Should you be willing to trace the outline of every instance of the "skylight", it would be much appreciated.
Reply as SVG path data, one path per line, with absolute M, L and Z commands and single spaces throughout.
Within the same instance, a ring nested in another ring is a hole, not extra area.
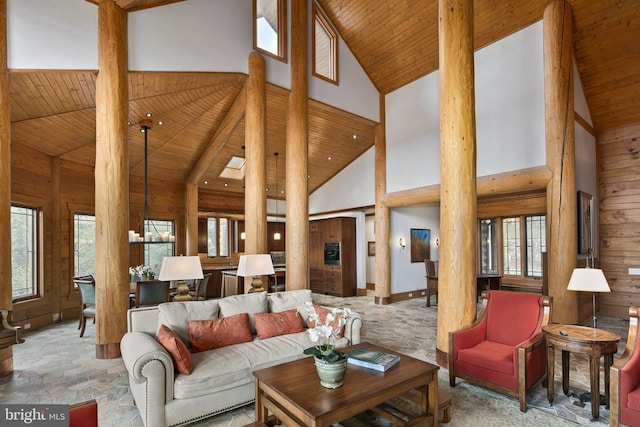
M 231 179 L 240 180 L 244 179 L 245 171 L 245 158 L 233 156 L 227 164 L 221 173 L 219 177 Z

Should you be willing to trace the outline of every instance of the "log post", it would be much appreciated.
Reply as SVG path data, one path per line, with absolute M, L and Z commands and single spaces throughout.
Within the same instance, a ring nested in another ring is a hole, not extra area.
M 267 247 L 267 226 L 266 168 L 266 75 L 264 59 L 258 52 L 251 52 L 249 56 L 249 77 L 246 84 L 247 90 L 247 96 L 245 122 L 246 165 L 245 190 L 245 254 L 257 254 L 266 253 Z M 245 293 L 251 288 L 246 280 L 245 287 Z
M 374 145 L 375 155 L 375 228 L 376 261 L 375 266 L 376 275 L 375 282 L 375 303 L 385 305 L 390 303 L 391 286 L 390 282 L 391 278 L 390 269 L 390 209 L 382 203 L 387 190 L 386 173 L 386 122 L 385 118 L 386 110 L 385 98 L 383 94 L 380 94 L 379 99 L 380 121 L 375 130 L 375 141 Z
M 98 6 L 98 60 L 99 70 L 96 86 L 96 155 L 95 178 L 96 247 L 96 355 L 98 359 L 115 358 L 120 356 L 119 342 L 126 331 L 126 313 L 129 307 L 129 252 L 128 233 L 129 225 L 128 126 L 127 33 L 127 13 L 111 0 L 100 0 Z
M 476 240 L 477 236 L 476 193 L 476 147 L 474 73 L 473 0 L 439 0 L 440 110 L 441 184 L 439 272 L 436 361 L 442 366 L 448 366 L 447 358 L 449 351 L 449 332 L 473 323 L 476 313 Z
M 308 175 L 308 3 L 304 1 L 292 1 L 291 6 L 291 88 L 289 99 L 285 163 L 286 177 L 286 245 L 287 289 L 309 289 L 309 214 L 307 173 Z
M 191 256 L 198 256 L 198 186 L 199 185 L 187 182 L 185 185 L 185 217 L 186 239 L 186 255 Z
M 12 311 L 12 271 L 11 248 L 11 228 L 10 224 L 11 214 L 11 133 L 9 83 L 7 60 L 7 19 L 6 15 L 7 5 L 7 0 L 0 0 L 0 310 Z M 13 357 L 12 346 L 0 349 L 0 378 L 13 373 Z
M 575 130 L 574 113 L 572 8 L 565 0 L 555 0 L 546 7 L 543 17 L 544 72 L 545 84 L 545 110 L 546 154 L 547 164 L 553 175 L 547 187 L 547 205 L 546 222 L 547 226 L 548 276 L 549 295 L 553 297 L 553 322 L 573 324 L 578 322 L 577 293 L 566 289 L 573 270 L 576 265 L 577 243 L 577 201 L 575 177 Z

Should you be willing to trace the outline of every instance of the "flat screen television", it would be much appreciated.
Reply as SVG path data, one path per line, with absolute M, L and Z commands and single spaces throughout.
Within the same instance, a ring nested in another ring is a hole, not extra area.
M 340 265 L 340 254 L 341 250 L 340 246 L 340 242 L 325 242 L 324 245 L 324 265 Z

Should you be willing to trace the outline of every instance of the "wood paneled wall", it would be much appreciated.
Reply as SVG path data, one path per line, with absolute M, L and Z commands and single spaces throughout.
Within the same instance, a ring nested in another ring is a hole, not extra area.
M 627 318 L 629 305 L 640 305 L 640 276 L 631 276 L 628 272 L 629 267 L 640 267 L 640 123 L 632 126 L 615 129 L 601 133 L 597 138 L 597 146 L 599 162 L 599 199 L 600 253 L 601 267 L 609 283 L 612 293 L 601 295 L 601 314 Z

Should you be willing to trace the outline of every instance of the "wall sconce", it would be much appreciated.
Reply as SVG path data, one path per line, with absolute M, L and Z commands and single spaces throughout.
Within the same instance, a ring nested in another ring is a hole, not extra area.
M 403 251 L 405 250 L 406 246 L 404 238 L 401 237 L 399 240 L 399 245 Z
M 241 240 L 245 240 L 246 238 L 246 234 L 245 232 L 241 232 L 240 234 L 240 238 Z

